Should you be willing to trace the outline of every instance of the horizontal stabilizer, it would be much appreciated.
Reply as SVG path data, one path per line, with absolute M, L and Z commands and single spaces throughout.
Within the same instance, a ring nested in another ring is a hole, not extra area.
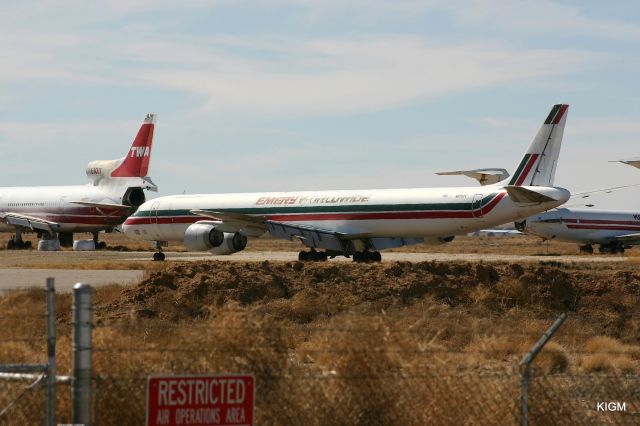
M 479 169 L 444 172 L 437 172 L 436 174 L 441 176 L 454 175 L 462 175 L 476 179 L 482 186 L 494 184 L 502 181 L 509 177 L 509 174 L 506 169 L 500 168 L 483 168 Z
M 616 160 L 616 162 L 618 162 L 632 166 L 638 168 L 640 168 L 640 159 L 634 158 L 636 159 L 620 160 Z
M 557 200 L 541 193 L 525 188 L 526 187 L 508 185 L 504 187 L 507 192 L 509 196 L 514 202 L 521 203 L 540 203 L 544 202 L 557 201 Z

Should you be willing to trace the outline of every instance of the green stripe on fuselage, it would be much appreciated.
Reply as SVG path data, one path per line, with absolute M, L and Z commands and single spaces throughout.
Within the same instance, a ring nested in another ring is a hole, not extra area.
M 472 210 L 472 202 L 466 203 L 444 203 L 422 204 L 378 204 L 356 205 L 335 205 L 291 206 L 258 207 L 236 208 L 203 208 L 203 210 L 208 210 L 251 215 L 252 214 L 266 215 L 271 214 L 336 213 L 383 212 L 424 211 L 468 211 Z M 138 211 L 130 217 L 148 217 L 155 216 L 159 217 L 180 216 L 186 216 L 195 215 L 190 210 L 184 209 L 175 209 L 171 210 L 150 210 Z M 482 198 L 481 206 L 483 207 L 489 203 L 498 193 L 493 193 Z

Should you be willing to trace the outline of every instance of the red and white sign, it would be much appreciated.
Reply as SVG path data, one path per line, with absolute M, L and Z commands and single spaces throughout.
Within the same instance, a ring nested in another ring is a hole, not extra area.
M 194 426 L 248 426 L 254 424 L 255 378 L 251 375 L 207 376 L 197 375 L 195 376 L 152 376 L 148 378 L 147 389 L 147 405 L 146 422 L 147 426 L 171 426 L 175 425 Z

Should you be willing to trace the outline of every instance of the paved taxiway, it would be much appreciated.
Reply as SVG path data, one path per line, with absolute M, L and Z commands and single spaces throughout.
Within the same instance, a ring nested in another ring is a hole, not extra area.
M 25 251 L 19 252 L 5 252 L 0 252 L 0 291 L 15 288 L 24 288 L 36 286 L 43 286 L 47 277 L 55 277 L 58 291 L 65 292 L 70 291 L 76 282 L 87 282 L 97 287 L 113 283 L 124 284 L 132 284 L 140 280 L 144 273 L 139 267 L 142 262 L 152 264 L 152 252 L 74 252 L 70 251 L 52 252 Z M 552 256 L 488 254 L 415 253 L 383 252 L 383 262 L 409 261 L 413 262 L 430 261 L 484 262 L 497 263 L 530 263 L 547 262 L 580 263 L 625 262 L 628 258 L 620 256 L 576 255 Z M 274 251 L 257 252 L 247 251 L 228 256 L 213 256 L 207 253 L 192 253 L 166 252 L 167 262 L 212 260 L 238 262 L 283 261 L 296 261 L 298 252 Z M 351 258 L 337 257 L 329 262 L 351 262 Z M 83 269 L 74 269 L 74 265 L 83 265 Z M 132 268 L 138 269 L 127 269 L 127 264 Z
M 85 282 L 97 287 L 109 284 L 129 284 L 137 282 L 143 277 L 143 271 L 139 270 L 94 270 L 86 269 L 82 270 L 74 269 L 38 269 L 12 268 L 10 269 L 0 269 L 0 292 L 12 289 L 23 289 L 35 287 L 44 288 L 47 278 L 51 277 L 55 279 L 56 292 L 70 292 L 75 284 L 79 282 Z

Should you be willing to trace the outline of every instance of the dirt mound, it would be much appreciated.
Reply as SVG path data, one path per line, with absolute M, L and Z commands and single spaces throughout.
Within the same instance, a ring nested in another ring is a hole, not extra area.
M 230 302 L 261 310 L 267 315 L 286 317 L 297 322 L 309 322 L 319 315 L 330 316 L 346 310 L 377 311 L 409 305 L 428 298 L 451 307 L 470 307 L 500 314 L 514 308 L 525 309 L 547 316 L 562 311 L 578 311 L 605 318 L 609 328 L 638 327 L 629 321 L 638 308 L 639 281 L 636 274 L 623 272 L 609 273 L 567 270 L 552 266 L 489 265 L 481 264 L 428 262 L 361 265 L 340 263 L 308 264 L 294 263 L 253 263 L 239 264 L 217 261 L 169 264 L 161 271 L 151 272 L 136 286 L 123 289 L 117 298 L 105 301 L 95 307 L 100 321 L 131 315 L 177 321 L 191 320 L 208 317 L 212 312 Z

